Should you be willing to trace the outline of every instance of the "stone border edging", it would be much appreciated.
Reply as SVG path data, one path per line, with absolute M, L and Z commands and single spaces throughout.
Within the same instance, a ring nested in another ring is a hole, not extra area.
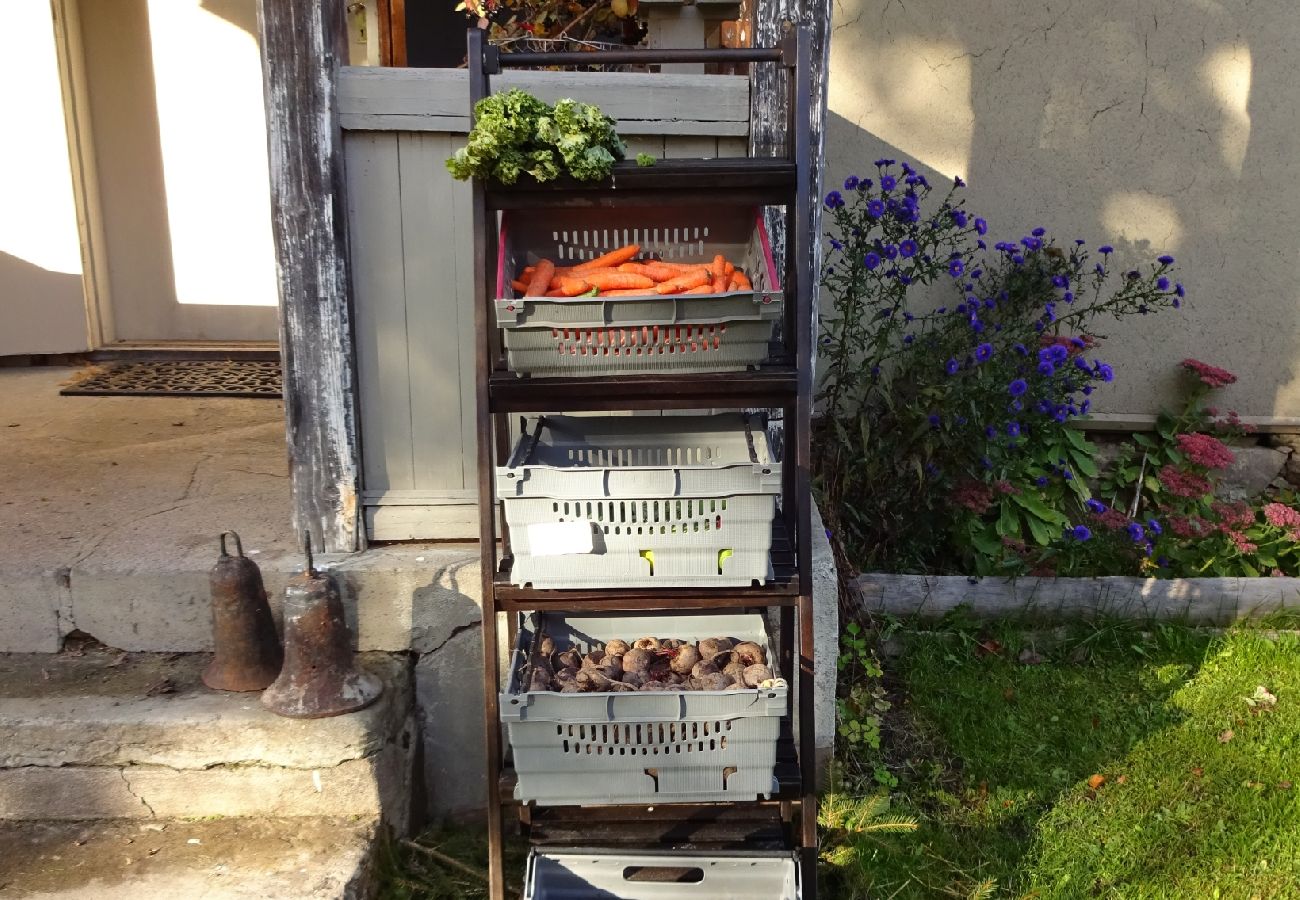
M 1225 625 L 1287 609 L 1300 609 L 1300 578 L 1234 578 L 1160 579 L 1133 577 L 1061 578 L 1025 577 L 1020 578 L 902 575 L 871 573 L 853 579 L 849 586 L 863 612 L 936 619 L 964 604 L 980 617 L 1023 615 L 1046 619 L 1064 619 L 1099 614 L 1135 619 L 1179 619 L 1195 624 Z

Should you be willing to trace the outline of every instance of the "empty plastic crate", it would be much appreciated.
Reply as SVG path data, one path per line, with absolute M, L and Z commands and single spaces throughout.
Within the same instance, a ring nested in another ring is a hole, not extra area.
M 769 578 L 772 528 L 781 481 L 780 463 L 774 462 L 761 416 L 732 413 L 707 416 L 545 417 L 528 422 L 507 466 L 497 469 L 496 480 L 510 532 L 513 583 L 542 589 L 652 586 L 674 587 L 749 586 Z
M 737 852 L 688 852 L 658 853 L 642 851 L 553 850 L 532 852 L 528 859 L 524 900 L 716 900 L 798 900 L 802 897 L 797 863 L 791 853 Z
M 766 647 L 774 673 L 777 660 L 761 614 L 681 614 L 670 617 L 629 614 L 587 616 L 540 613 L 529 618 L 520 632 L 507 693 L 500 697 L 501 719 L 505 722 L 517 777 L 515 799 L 553 806 L 751 800 L 772 795 L 779 725 L 788 708 L 788 688 L 782 680 L 773 688 L 709 691 L 570 693 L 525 690 L 529 657 L 536 634 L 550 635 L 558 649 L 575 647 L 584 653 L 617 637 L 630 641 L 647 636 L 695 641 L 714 636 L 753 641 Z
M 775 327 L 782 317 L 783 299 L 761 211 L 752 207 L 694 206 L 682 208 L 592 209 L 517 211 L 503 215 L 499 240 L 497 279 L 500 295 L 495 304 L 497 326 L 503 329 L 508 368 L 518 374 L 546 376 L 586 376 L 665 372 L 677 373 L 739 371 L 761 364 L 769 355 Z M 509 285 L 524 267 L 546 257 L 558 266 L 575 265 L 633 242 L 640 245 L 642 255 L 679 263 L 710 262 L 718 252 L 737 264 L 750 278 L 754 290 L 707 295 L 670 295 L 657 297 L 569 298 L 523 297 Z

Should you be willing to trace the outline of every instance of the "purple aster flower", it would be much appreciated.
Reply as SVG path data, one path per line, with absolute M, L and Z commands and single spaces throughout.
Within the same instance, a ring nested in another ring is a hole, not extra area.
M 916 254 L 919 248 L 914 240 L 910 239 L 904 239 L 898 246 L 899 254 L 904 258 L 910 258 Z
M 830 243 L 833 249 L 838 251 L 843 249 L 843 243 L 838 240 L 834 238 L 830 238 Z
M 949 264 L 948 271 L 952 278 L 959 278 L 965 272 L 965 264 L 959 259 L 953 259 Z
M 1043 227 L 1035 227 L 1030 233 L 1035 237 L 1043 237 L 1046 233 L 1046 229 Z
M 978 362 L 985 362 L 993 356 L 994 349 L 990 343 L 982 343 L 976 348 L 975 357 Z
M 847 191 L 851 191 L 856 189 L 860 183 L 860 179 L 855 175 L 849 175 L 844 182 L 844 189 Z
M 945 365 L 945 370 L 948 375 L 954 375 L 959 371 L 960 365 L 955 358 L 950 358 Z
M 1041 248 L 1042 244 L 1041 240 L 1035 237 L 1023 237 L 1020 242 L 1027 250 L 1035 251 Z
M 1090 372 L 1090 366 L 1082 356 L 1074 358 L 1074 366 L 1084 372 Z
M 1175 283 L 1174 288 L 1174 293 L 1180 298 L 1185 297 L 1185 289 L 1181 283 Z
M 1062 295 L 1062 299 L 1065 303 L 1070 304 L 1074 301 L 1075 297 L 1072 291 L 1067 291 Z
M 1141 525 L 1136 522 L 1132 522 L 1127 526 L 1126 530 L 1132 540 L 1136 543 L 1142 543 L 1145 539 L 1145 534 Z
M 885 205 L 880 199 L 873 199 L 867 203 L 867 213 L 870 218 L 877 219 L 884 215 L 885 209 Z
M 1028 351 L 1024 344 L 1018 342 L 1012 345 L 1013 351 L 1020 355 L 1027 355 Z
M 915 336 L 911 334 L 909 334 L 903 337 L 903 343 L 909 345 L 914 342 Z
M 960 175 L 954 176 L 954 187 L 961 188 L 966 186 L 966 184 Z
M 1093 387 L 1090 385 L 1084 385 L 1080 390 L 1085 396 L 1090 395 L 1093 391 Z
M 1108 255 L 1113 253 L 1114 248 L 1109 245 L 1102 245 L 1098 247 L 1098 252 L 1104 255 Z
M 1077 525 L 1067 529 L 1066 536 L 1080 542 L 1084 542 L 1090 539 L 1092 535 L 1090 530 L 1084 525 Z
M 892 261 L 898 257 L 898 249 L 896 245 L 888 244 L 880 249 L 884 257 Z
M 1163 291 L 1169 290 L 1171 284 L 1168 278 L 1163 276 L 1160 276 L 1157 281 L 1156 285 L 1158 290 Z
M 1158 262 L 1164 266 L 1170 266 L 1175 262 L 1175 258 L 1170 255 L 1163 255 L 1158 258 Z
M 1058 288 L 1067 288 L 1069 285 L 1069 281 L 1066 276 L 1058 274 L 1058 275 L 1053 276 L 1052 281 L 1053 285 Z
M 968 220 L 967 214 L 962 209 L 953 209 L 950 214 L 955 224 L 960 228 L 966 227 Z
M 874 161 L 874 165 L 879 168 L 889 166 L 895 164 L 895 160 L 883 158 Z
M 887 193 L 895 189 L 897 182 L 893 176 L 887 175 L 883 175 L 880 179 L 880 186 L 882 191 Z
M 1038 476 L 1035 480 L 1035 484 L 1040 487 L 1046 486 L 1048 482 L 1048 478 L 1045 476 Z
M 1071 481 L 1074 477 L 1072 472 L 1066 468 L 1061 471 L 1062 478 L 1067 481 Z
M 937 414 L 932 413 L 928 417 L 929 423 L 933 429 L 939 429 L 941 422 L 941 417 Z
M 986 242 L 981 239 L 976 241 L 977 247 L 981 250 L 987 250 L 987 246 Z
M 1012 255 L 1011 260 L 1016 266 L 1020 266 L 1024 264 L 1025 258 L 1021 255 L 1017 253 L 1017 254 Z
M 1014 421 L 1007 424 L 1006 429 L 1008 436 L 1013 437 L 1019 437 L 1021 433 L 1021 427 L 1019 423 Z
M 1107 507 L 1102 503 L 1094 498 L 1089 498 L 1085 503 L 1086 508 L 1091 512 L 1095 514 L 1101 514 L 1105 512 Z
M 880 255 L 874 252 L 868 252 L 864 257 L 864 265 L 869 270 L 875 270 L 881 263 L 881 259 Z
M 1095 371 L 1102 381 L 1108 383 L 1114 381 L 1114 373 L 1113 369 L 1110 365 L 1103 363 L 1097 363 L 1095 367 Z
M 981 457 L 980 463 L 984 469 L 989 470 L 993 468 L 993 464 L 991 460 L 987 457 Z
M 1046 377 L 1052 376 L 1055 372 L 1055 367 L 1051 361 L 1047 360 L 1044 360 L 1038 364 L 1037 371 L 1042 375 Z
M 985 434 L 988 439 L 992 440 L 997 436 L 997 432 L 995 428 L 991 425 L 985 427 Z
M 1155 536 L 1159 536 L 1163 530 L 1157 520 L 1153 518 L 1147 521 L 1147 529 L 1150 534 Z
M 843 206 L 844 203 L 840 192 L 833 190 L 826 195 L 825 202 L 826 207 L 832 210 Z
M 977 216 L 974 220 L 974 226 L 978 235 L 983 236 L 987 233 L 988 227 L 986 220 Z
M 1026 381 L 1020 377 L 1010 382 L 1008 386 L 1008 392 L 1013 397 L 1018 397 L 1024 394 L 1027 390 L 1028 386 Z
M 1091 402 L 1089 399 L 1085 399 L 1080 405 L 1079 410 L 1079 415 L 1087 415 L 1090 408 Z

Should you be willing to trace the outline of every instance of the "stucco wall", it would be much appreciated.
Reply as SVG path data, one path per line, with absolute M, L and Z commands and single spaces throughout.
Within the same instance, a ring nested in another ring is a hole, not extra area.
M 969 206 L 989 219 L 995 239 L 1014 239 L 1041 223 L 1061 238 L 1115 244 L 1122 261 L 1167 252 L 1177 255 L 1190 298 L 1184 309 L 1114 327 L 1104 357 L 1115 364 L 1119 378 L 1097 397 L 1101 413 L 1153 413 L 1168 395 L 1178 361 L 1190 355 L 1224 366 L 1241 376 L 1222 404 L 1249 416 L 1300 418 L 1300 288 L 1298 284 L 1300 173 L 1300 8 L 1287 0 L 1059 0 L 970 4 L 937 0 L 845 0 L 837 2 L 831 50 L 827 185 L 867 168 L 879 155 L 915 160 L 932 180 L 960 174 L 969 182 Z

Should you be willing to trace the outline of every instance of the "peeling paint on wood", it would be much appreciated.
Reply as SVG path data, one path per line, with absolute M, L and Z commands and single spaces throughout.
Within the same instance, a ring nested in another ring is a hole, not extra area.
M 313 533 L 315 545 L 330 553 L 361 550 L 365 539 L 358 525 L 359 460 L 341 134 L 336 112 L 335 83 L 340 60 L 346 59 L 343 0 L 260 0 L 258 10 L 267 122 L 274 237 L 280 300 L 280 328 L 294 529 Z

